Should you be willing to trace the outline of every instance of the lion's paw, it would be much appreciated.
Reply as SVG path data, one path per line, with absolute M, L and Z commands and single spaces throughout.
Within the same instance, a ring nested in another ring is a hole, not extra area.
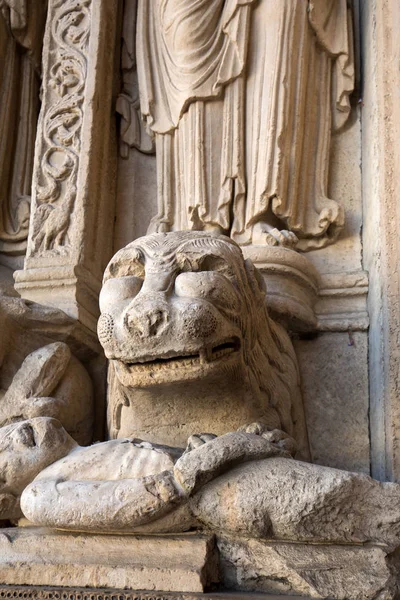
M 271 443 L 286 451 L 293 456 L 294 456 L 297 451 L 297 444 L 295 440 L 284 431 L 277 429 L 271 429 L 261 422 L 255 422 L 242 426 L 237 430 L 261 436 L 262 437 Z

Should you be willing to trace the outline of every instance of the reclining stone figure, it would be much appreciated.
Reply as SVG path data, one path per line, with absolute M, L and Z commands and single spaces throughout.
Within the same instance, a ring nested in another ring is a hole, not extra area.
M 377 542 L 396 547 L 400 541 L 400 485 L 395 483 L 380 483 L 367 476 L 338 470 L 293 460 L 285 449 L 285 441 L 291 447 L 291 440 L 281 432 L 264 430 L 258 423 L 248 429 L 213 438 L 209 435 L 195 437 L 181 456 L 178 450 L 131 439 L 112 440 L 86 448 L 75 446 L 65 457 L 44 470 L 24 491 L 21 498 L 21 507 L 26 517 L 36 524 L 67 530 L 126 533 L 174 533 L 196 529 L 271 539 L 322 542 Z
M 65 444 L 65 456 L 43 470 L 21 495 L 21 506 L 26 517 L 35 524 L 65 529 L 107 532 L 177 532 L 197 528 L 257 537 L 304 541 L 357 542 L 376 541 L 395 546 L 400 542 L 400 484 L 377 482 L 366 476 L 314 465 L 290 458 L 295 451 L 294 437 L 301 447 L 295 458 L 307 455 L 307 442 L 295 355 L 286 332 L 269 318 L 261 280 L 251 263 L 245 262 L 238 247 L 230 239 L 205 233 L 191 232 L 152 235 L 134 242 L 116 254 L 106 270 L 100 302 L 99 338 L 111 363 L 108 423 L 111 440 L 86 448 Z M 191 434 L 208 430 L 213 434 Z

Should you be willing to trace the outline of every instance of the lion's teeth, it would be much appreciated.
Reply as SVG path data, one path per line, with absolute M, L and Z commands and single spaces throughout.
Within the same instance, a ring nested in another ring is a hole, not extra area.
M 200 353 L 200 363 L 203 364 L 207 362 L 208 362 L 209 358 L 209 354 L 208 349 L 204 350 L 201 350 Z
M 163 369 L 171 369 L 175 370 L 180 368 L 194 366 L 200 364 L 206 364 L 216 360 L 228 354 L 234 353 L 234 348 L 223 348 L 217 351 L 213 352 L 211 348 L 209 347 L 200 351 L 199 356 L 194 356 L 186 358 L 178 358 L 175 360 L 169 360 L 151 363 L 138 363 L 130 365 L 130 370 L 138 373 L 147 372 L 151 373 Z

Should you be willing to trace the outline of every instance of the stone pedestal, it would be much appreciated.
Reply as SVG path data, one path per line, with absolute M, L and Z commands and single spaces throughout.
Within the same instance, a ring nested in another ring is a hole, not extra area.
M 245 592 L 298 595 L 313 598 L 333 598 L 337 600 L 362 600 L 380 598 L 393 599 L 398 597 L 399 581 L 398 559 L 396 552 L 391 553 L 391 549 L 376 545 L 358 545 L 310 544 L 266 541 L 220 537 L 218 541 L 218 549 L 220 553 L 221 581 L 225 588 Z
M 17 597 L 47 600 L 149 600 L 238 599 L 265 600 L 293 598 L 297 596 L 312 598 L 333 598 L 337 600 L 372 600 L 378 597 L 390 600 L 398 597 L 399 575 L 397 550 L 377 545 L 358 545 L 310 544 L 260 540 L 217 535 L 196 534 L 139 536 L 74 534 L 34 527 L 2 529 L 0 536 L 0 599 Z

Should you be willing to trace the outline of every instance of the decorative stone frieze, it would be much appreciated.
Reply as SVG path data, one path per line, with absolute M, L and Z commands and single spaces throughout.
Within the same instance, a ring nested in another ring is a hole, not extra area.
M 94 331 L 97 317 L 97 299 L 103 269 L 112 251 L 114 188 L 114 128 L 111 109 L 115 78 L 115 43 L 118 11 L 116 0 L 50 0 L 44 45 L 43 80 L 43 97 L 39 125 L 34 170 L 32 210 L 27 253 L 24 269 L 15 273 L 16 287 L 24 297 L 62 308 L 68 314 L 78 319 L 90 329 Z

